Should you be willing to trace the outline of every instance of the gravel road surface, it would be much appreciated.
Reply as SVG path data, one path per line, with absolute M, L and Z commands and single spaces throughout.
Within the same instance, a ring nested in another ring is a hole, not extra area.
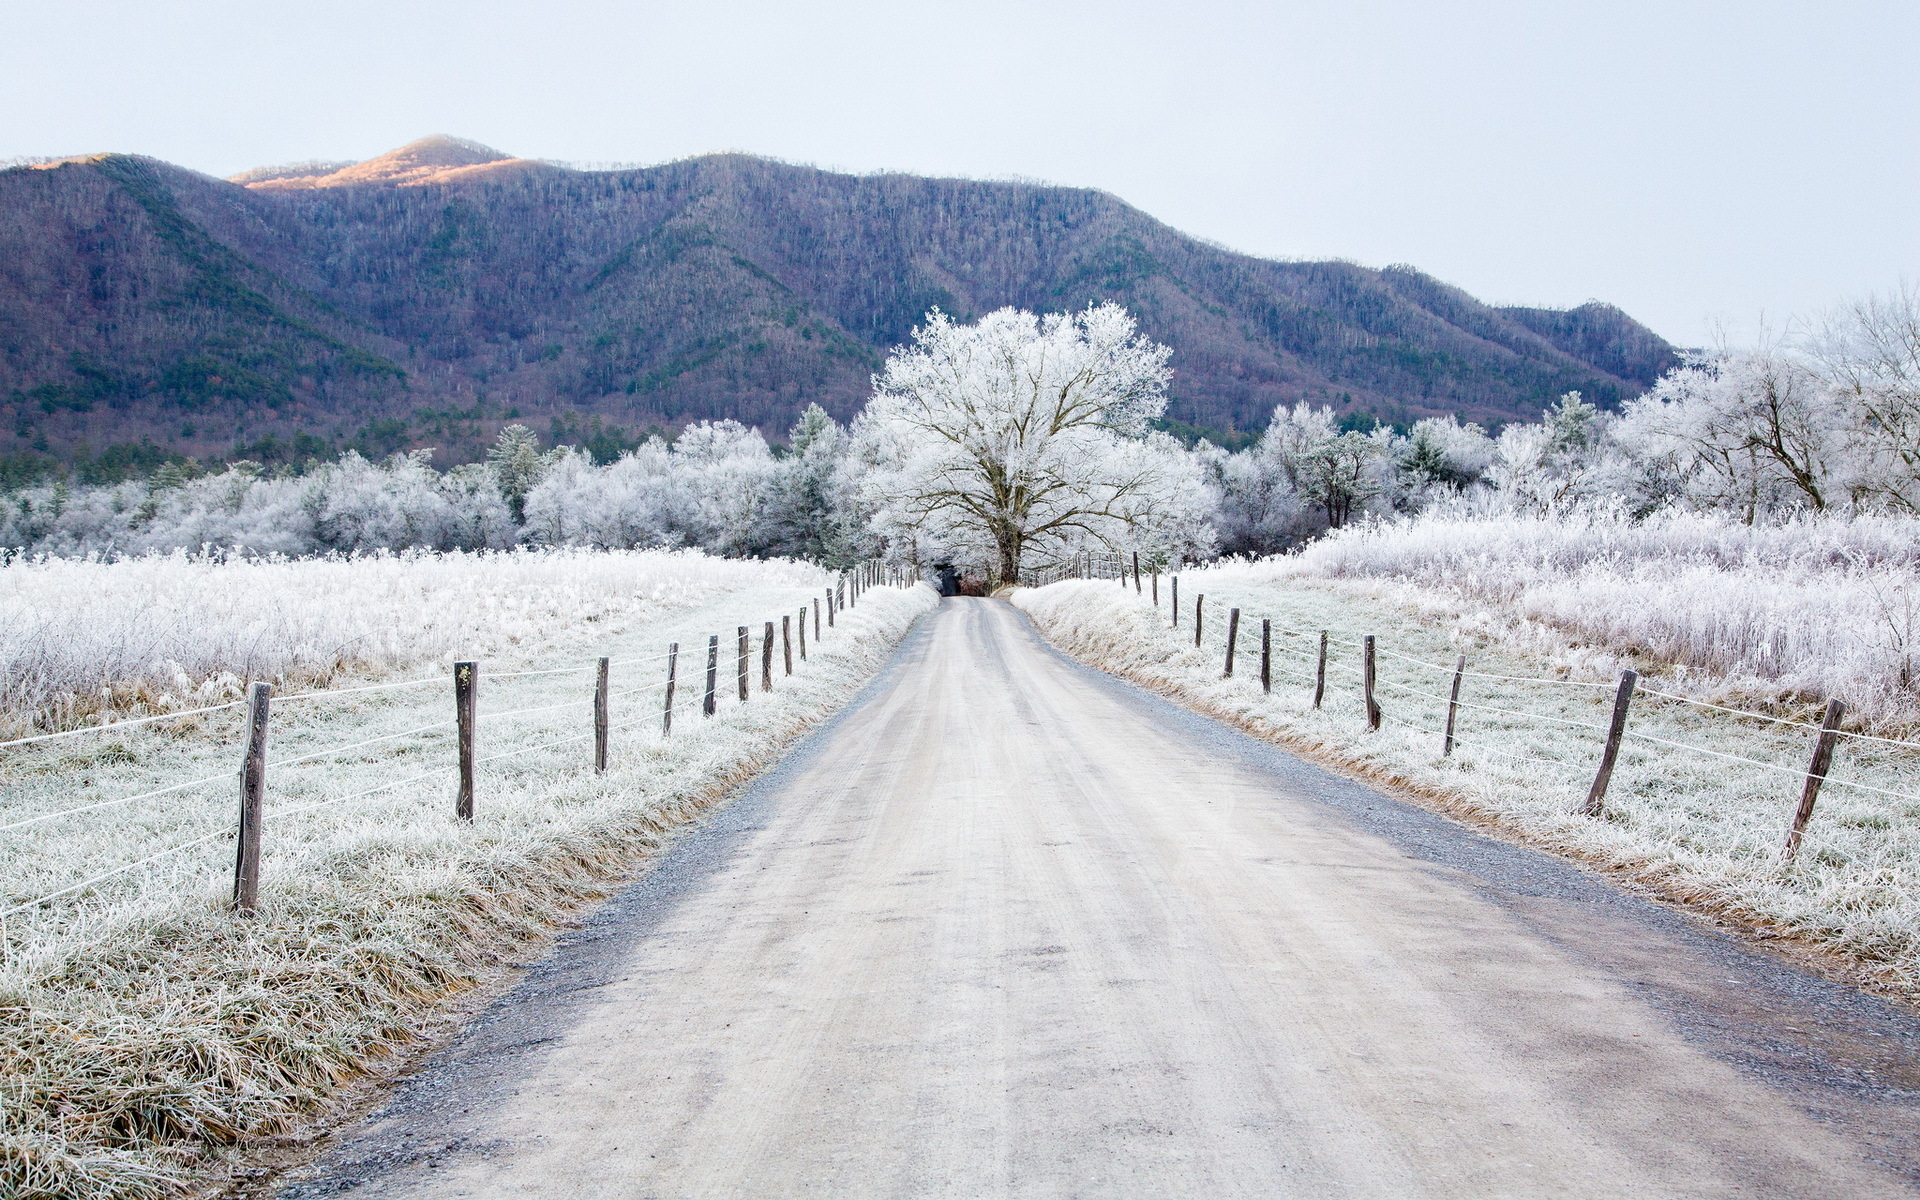
M 530 1197 L 1881 1197 L 1920 1191 L 1920 1024 L 1890 1005 L 1818 978 L 1547 855 L 1500 842 L 1336 776 L 1061 657 L 1003 602 L 953 599 L 924 619 L 862 697 L 603 910 L 281 1194 L 285 1196 Z

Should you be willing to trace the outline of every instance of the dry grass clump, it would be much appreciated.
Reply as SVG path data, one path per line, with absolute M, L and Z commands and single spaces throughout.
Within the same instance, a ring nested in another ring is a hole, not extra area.
M 162 1196 L 175 1193 L 209 1150 L 283 1132 L 305 1111 L 375 1063 L 409 1045 L 424 1013 L 475 986 L 577 904 L 592 897 L 698 805 L 682 801 L 637 814 L 629 822 L 512 853 L 501 847 L 452 861 L 424 862 L 399 850 L 308 866 L 308 876 L 280 894 L 254 920 L 237 920 L 206 899 L 184 911 L 124 918 L 94 934 L 116 953 L 63 953 L 32 973 L 10 963 L 0 995 L 7 1030 L 0 1042 L 0 1066 L 15 1091 L 0 1108 L 0 1178 L 20 1197 Z
M 644 690 L 622 711 L 607 774 L 591 774 L 580 742 L 483 764 L 479 809 L 471 825 L 454 820 L 445 784 L 432 782 L 335 805 L 314 802 L 445 758 L 445 741 L 383 743 L 306 773 L 270 770 L 262 909 L 252 920 L 230 916 L 223 904 L 232 866 L 230 838 L 9 919 L 0 944 L 0 1195 L 95 1200 L 175 1196 L 235 1169 L 250 1148 L 312 1119 L 343 1086 L 411 1049 L 451 1001 L 485 983 L 579 906 L 616 887 L 663 838 L 776 756 L 797 734 L 846 701 L 935 597 L 926 589 L 873 588 L 775 691 L 725 705 L 710 719 L 685 706 L 670 740 L 658 736 L 657 697 Z M 204 796 L 183 792 L 133 813 L 112 809 L 54 822 L 19 870 L 55 883 L 179 840 L 179 830 L 232 823 L 230 788 Z M 754 587 L 721 589 L 704 605 L 639 605 L 647 618 L 566 654 L 650 652 L 658 641 L 798 608 L 813 588 L 782 585 L 784 565 L 764 564 Z M 339 712 L 290 709 L 276 756 L 416 722 L 447 703 L 437 688 L 429 699 L 405 692 Z M 234 747 L 142 732 L 122 765 L 94 750 L 80 755 L 93 782 L 230 762 Z M 556 713 L 556 724 L 481 725 L 483 754 L 543 742 L 579 726 L 579 708 Z M 482 709 L 543 702 L 581 688 L 581 674 L 521 680 L 532 691 L 489 691 L 483 674 Z M 59 778 L 56 757 L 28 779 Z M 23 811 L 52 810 L 32 796 Z

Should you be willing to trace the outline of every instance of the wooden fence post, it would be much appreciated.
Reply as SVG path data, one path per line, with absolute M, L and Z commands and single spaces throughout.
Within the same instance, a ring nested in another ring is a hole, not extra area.
M 232 908 L 241 914 L 252 914 L 257 908 L 262 842 L 262 828 L 266 762 L 266 744 L 271 684 L 255 681 L 248 688 L 248 740 L 241 771 L 235 871 Z
M 1262 619 L 1261 650 L 1261 678 L 1263 693 L 1271 693 L 1271 619 Z
M 1368 729 L 1375 732 L 1380 728 L 1382 714 L 1375 698 L 1376 668 L 1376 648 L 1374 635 L 1365 635 L 1363 639 L 1363 690 Z
M 1153 605 L 1158 608 L 1158 571 L 1156 566 L 1152 571 L 1151 576 L 1151 597 Z
M 1582 810 L 1585 815 L 1595 817 L 1602 815 L 1604 798 L 1623 738 L 1630 702 L 1637 683 L 1637 673 L 1631 670 L 1623 671 L 1618 687 L 1607 739 L 1600 764 Z
M 1204 593 L 1196 595 L 1194 606 L 1194 643 L 1197 648 L 1202 645 L 1203 627 L 1203 615 Z
M 1170 607 L 1172 615 L 1172 627 L 1177 629 L 1179 625 L 1180 608 L 1178 590 L 1178 576 L 1173 574 L 1170 578 L 1171 591 L 1170 600 Z
M 740 625 L 737 629 L 737 688 L 740 701 L 745 702 L 750 698 L 750 680 L 749 669 L 751 650 L 751 643 L 749 627 Z
M 791 676 L 793 672 L 793 651 L 790 626 L 792 618 L 783 614 L 781 622 L 782 645 L 784 668 L 784 672 L 787 676 Z
M 610 657 L 600 657 L 597 663 L 596 685 L 594 699 L 595 773 L 604 773 L 608 762 L 610 719 L 609 715 Z
M 829 627 L 834 627 L 835 623 L 835 608 L 833 592 L 830 589 L 826 596 L 825 610 L 827 625 Z
M 1845 709 L 1844 703 L 1836 699 L 1830 699 L 1816 744 L 1799 803 L 1783 849 L 1782 865 L 1791 865 L 1795 859 L 1820 790 L 1828 773 L 1838 737 L 1838 726 Z
M 804 606 L 799 613 L 797 621 L 797 642 L 799 658 L 804 663 L 807 659 L 807 612 Z
M 473 819 L 475 803 L 475 744 L 476 740 L 478 671 L 476 661 L 454 663 L 454 674 L 459 772 L 459 782 L 456 805 L 456 817 L 467 822 Z
M 1454 743 L 1457 710 L 1464 672 L 1466 656 L 1462 654 L 1457 657 L 1456 668 L 1452 682 L 1446 719 L 1443 749 L 1443 756 L 1450 756 Z
M 1136 550 L 1132 555 L 1133 586 L 1137 596 L 1142 593 L 1139 556 Z
M 1313 708 L 1320 710 L 1324 694 L 1328 647 L 1328 632 L 1323 629 L 1320 633 L 1313 704 Z
M 1223 676 L 1229 678 L 1233 676 L 1234 663 L 1240 614 L 1240 610 L 1236 608 L 1230 608 L 1229 621 Z
M 677 660 L 679 646 L 677 642 L 671 644 L 668 654 L 667 678 L 663 708 L 663 737 L 670 735 L 676 686 Z
M 819 598 L 814 598 L 811 604 L 816 645 L 821 639 L 821 608 Z
M 717 705 L 718 635 L 710 635 L 707 660 L 703 706 L 703 716 L 710 717 L 716 714 Z

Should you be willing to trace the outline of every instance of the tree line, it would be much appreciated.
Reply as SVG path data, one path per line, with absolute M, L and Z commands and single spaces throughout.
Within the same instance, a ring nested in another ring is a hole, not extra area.
M 1753 523 L 1811 511 L 1920 514 L 1920 290 L 1865 299 L 1762 344 L 1694 355 L 1613 412 L 1569 391 L 1535 422 L 1510 423 L 1495 434 L 1451 416 L 1356 430 L 1323 405 L 1280 405 L 1256 442 L 1232 452 L 1201 440 L 1188 447 L 1153 426 L 1165 412 L 1169 351 L 1141 336 L 1127 311 L 1110 304 L 1043 316 L 1007 308 L 966 325 L 935 309 L 877 373 L 867 406 L 847 425 L 810 404 L 780 447 L 738 420 L 696 421 L 671 439 L 656 435 L 605 463 L 577 444 L 546 446 L 524 425 L 508 426 L 484 461 L 437 470 L 427 449 L 372 459 L 352 451 L 303 475 L 239 460 L 212 472 L 169 462 L 146 480 L 91 487 L 56 482 L 12 489 L 0 505 L 0 545 L 35 554 L 107 554 L 212 548 L 295 555 L 415 549 L 499 549 L 517 545 L 690 546 L 729 556 L 791 556 L 839 565 L 878 555 L 923 566 L 945 563 L 1001 581 L 1083 550 L 1105 547 L 1165 563 L 1286 550 L 1354 521 L 1447 508 L 1492 513 L 1604 508 L 1628 520 L 1663 511 L 1719 511 Z

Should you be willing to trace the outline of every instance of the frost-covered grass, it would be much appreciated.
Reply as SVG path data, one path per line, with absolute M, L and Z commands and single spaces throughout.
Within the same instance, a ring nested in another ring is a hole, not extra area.
M 761 630 L 826 591 L 827 573 L 790 563 L 722 563 L 694 556 L 564 554 L 322 564 L 264 564 L 292 583 L 277 610 L 324 620 L 325 604 L 295 594 L 306 579 L 368 602 L 338 617 L 343 630 L 411 621 L 416 634 L 387 631 L 383 658 L 359 660 L 356 676 L 383 662 L 433 676 L 431 685 L 275 704 L 269 741 L 271 763 L 431 725 L 419 733 L 269 770 L 261 912 L 250 920 L 227 913 L 241 716 L 236 710 L 13 750 L 0 760 L 0 825 L 207 776 L 202 786 L 0 833 L 5 908 L 213 833 L 210 841 L 5 918 L 0 988 L 0 1195 L 81 1197 L 165 1196 L 217 1175 L 247 1149 L 311 1119 L 344 1084 L 395 1061 L 458 996 L 485 982 L 575 908 L 614 887 L 663 837 L 772 758 L 803 729 L 844 702 L 935 599 L 930 589 L 872 588 L 817 641 L 808 623 L 808 658 L 786 676 L 776 647 L 774 691 L 760 691 Z M 455 820 L 450 681 L 431 665 L 469 655 L 482 659 L 479 747 L 480 765 L 475 821 Z M 615 658 L 611 767 L 604 776 L 590 771 L 590 672 L 508 677 L 507 671 L 575 668 L 602 654 Z M 721 635 L 720 707 L 712 719 L 700 715 L 707 635 Z M 664 647 L 682 644 L 673 734 L 660 734 Z M 751 700 L 735 698 L 735 628 L 747 623 L 755 637 Z M 370 795 L 366 788 L 426 776 Z
M 216 555 L 159 554 L 111 561 L 15 557 L 0 568 L 0 738 L 202 706 L 239 696 L 242 679 L 267 679 L 281 689 L 322 687 L 467 656 L 524 654 L 578 624 L 636 612 L 635 603 L 679 607 L 739 587 L 811 583 L 824 577 L 817 569 L 794 563 L 728 560 L 690 551 L 519 550 L 506 552 L 377 554 L 301 559 Z
M 1626 871 L 1673 897 L 1709 904 L 1796 933 L 1874 965 L 1906 989 L 1920 988 L 1920 800 L 1869 793 L 1846 783 L 1920 796 L 1920 752 L 1859 739 L 1843 739 L 1796 865 L 1783 868 L 1780 853 L 1813 746 L 1814 732 L 1643 695 L 1633 703 L 1627 740 L 1599 820 L 1578 814 L 1597 765 L 1613 700 L 1613 681 L 1582 659 L 1550 664 L 1517 651 L 1483 611 L 1450 612 L 1438 603 L 1391 603 L 1405 593 L 1369 595 L 1339 584 L 1244 564 L 1181 574 L 1181 627 L 1170 629 L 1164 577 L 1160 608 L 1109 581 L 1071 581 L 1016 593 L 1013 600 L 1066 652 L 1347 769 L 1414 789 L 1455 809 L 1495 820 L 1532 841 Z M 1383 729 L 1368 733 L 1361 698 L 1359 641 L 1375 634 Z M 1441 737 L 1454 658 L 1464 651 L 1469 661 L 1457 733 L 1463 744 L 1444 758 Z M 1331 638 L 1325 707 L 1311 707 L 1318 631 Z M 1228 608 L 1243 609 L 1235 675 L 1222 678 Z M 1274 623 L 1273 691 L 1260 690 L 1260 619 Z M 1192 605 L 1205 594 L 1205 645 L 1193 646 Z M 1778 770 L 1661 745 L 1655 738 L 1772 765 Z
M 1355 593 L 1419 608 L 1440 619 L 1479 621 L 1479 631 L 1521 654 L 1596 669 L 1632 665 L 1660 675 L 1664 685 L 1730 705 L 1819 705 L 1832 696 L 1847 702 L 1855 720 L 1885 732 L 1920 734 L 1920 698 L 1914 666 L 1920 653 L 1920 520 L 1885 517 L 1804 518 L 1782 524 L 1747 526 L 1719 516 L 1672 515 L 1634 523 L 1602 512 L 1575 512 L 1549 517 L 1510 515 L 1476 518 L 1434 515 L 1344 529 L 1293 555 L 1245 565 L 1246 579 L 1343 581 Z

